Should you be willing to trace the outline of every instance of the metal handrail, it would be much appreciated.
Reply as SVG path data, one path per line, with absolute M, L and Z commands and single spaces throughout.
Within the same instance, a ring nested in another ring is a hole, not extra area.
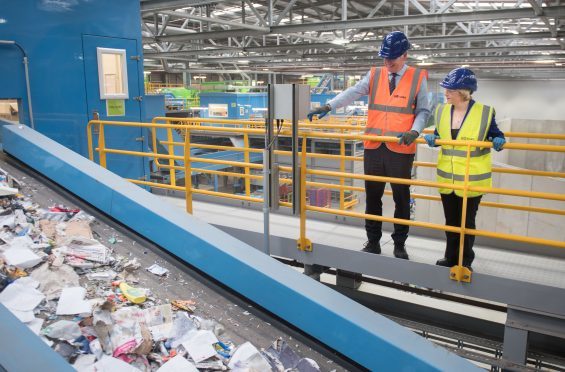
M 116 122 L 95 120 L 88 123 L 89 158 L 93 159 L 92 126 L 99 125 L 97 149 L 101 165 L 106 167 L 106 157 L 107 153 L 140 156 L 145 156 L 156 159 L 169 159 L 169 165 L 160 165 L 173 173 L 177 170 L 184 170 L 186 175 L 192 174 L 192 171 L 245 178 L 246 184 L 246 195 L 236 195 L 206 190 L 194 189 L 191 184 L 192 177 L 185 176 L 185 186 L 176 186 L 175 179 L 171 177 L 171 186 L 154 182 L 135 180 L 130 180 L 138 184 L 186 191 L 186 210 L 192 213 L 192 193 L 204 194 L 262 203 L 262 198 L 251 197 L 249 193 L 249 184 L 252 179 L 260 180 L 263 176 L 251 174 L 250 169 L 262 169 L 262 165 L 249 162 L 249 153 L 262 151 L 249 147 L 249 135 L 264 135 L 264 129 L 205 126 L 195 125 L 199 119 L 190 124 L 146 123 Z M 345 190 L 362 191 L 363 188 L 345 185 L 344 178 L 451 189 L 463 191 L 464 209 L 466 208 L 467 192 L 471 191 L 565 201 L 565 195 L 552 193 L 471 186 L 468 182 L 468 169 L 463 185 L 445 184 L 437 182 L 355 174 L 344 172 L 344 160 L 358 160 L 363 158 L 345 155 L 344 141 L 348 139 L 387 142 L 398 142 L 396 137 L 380 137 L 342 133 L 314 133 L 303 129 L 299 134 L 303 138 L 301 154 L 302 164 L 306 164 L 307 156 L 340 160 L 340 172 L 308 169 L 305 165 L 301 170 L 301 218 L 299 245 L 300 249 L 310 250 L 313 244 L 306 238 L 306 215 L 308 210 L 339 215 L 436 229 L 458 233 L 492 237 L 562 248 L 565 248 L 565 242 L 464 228 L 466 226 L 457 227 L 377 216 L 343 210 L 345 205 L 344 194 Z M 155 145 L 152 153 L 105 148 L 104 127 L 107 125 L 132 126 L 150 128 L 165 128 L 170 131 L 177 130 L 184 132 L 184 148 L 200 147 L 243 151 L 246 156 L 243 162 L 196 157 L 192 157 L 189 151 L 185 151 L 183 156 L 174 155 L 174 146 L 181 144 L 172 140 L 172 136 L 168 136 L 167 141 L 163 141 L 169 148 L 169 155 L 157 153 Z M 192 144 L 190 138 L 193 131 L 243 134 L 247 138 L 243 148 L 198 144 Z M 340 190 L 340 210 L 306 205 L 306 186 L 317 186 Z M 306 139 L 310 137 L 339 139 L 340 143 L 340 155 L 320 154 L 307 154 Z M 467 150 L 467 168 L 470 160 L 470 151 L 472 147 L 492 148 L 491 142 L 476 141 L 436 140 L 437 145 L 465 146 Z M 565 152 L 565 146 L 530 144 L 507 143 L 504 149 L 512 149 Z M 490 202 L 484 202 L 480 205 L 563 215 L 565 211 L 549 208 L 539 208 Z M 191 169 L 191 163 L 195 161 L 214 164 L 224 164 L 245 169 L 245 173 L 200 169 Z M 452 279 L 470 282 L 471 274 L 462 264 L 462 242 L 458 265 L 451 270 Z M 307 174 L 339 178 L 340 184 L 334 184 L 306 181 Z M 562 172 L 531 171 L 533 175 L 549 175 L 563 177 Z M 431 200 L 439 200 L 438 196 L 411 194 L 415 197 Z M 234 121 L 228 121 L 224 123 L 250 125 L 256 122 Z M 417 166 L 433 167 L 436 163 L 416 162 Z M 291 168 L 280 166 L 280 172 L 290 172 Z M 184 161 L 183 167 L 174 164 L 175 160 Z M 282 156 L 290 155 L 289 151 L 277 151 Z M 290 202 L 280 202 L 280 206 L 291 206 Z M 292 183 L 292 180 L 281 179 L 282 183 Z M 507 173 L 518 173 L 517 169 Z M 281 133 L 288 135 L 284 129 Z M 420 139 L 419 143 L 425 142 Z
M 488 202 L 484 201 L 480 204 L 485 206 L 552 214 L 563 215 L 564 211 L 557 209 L 543 208 L 500 203 Z M 159 158 L 169 159 L 170 165 L 160 165 L 160 167 L 170 169 L 170 178 L 172 185 L 176 185 L 176 181 L 175 170 L 183 170 L 184 166 L 174 166 L 174 160 L 183 160 L 182 156 L 161 156 L 156 153 L 153 155 L 156 165 Z M 526 170 L 518 170 L 498 168 L 494 168 L 494 171 L 501 171 L 505 173 L 523 174 L 530 175 L 542 175 L 556 177 L 562 177 L 565 175 L 560 172 L 550 172 Z M 356 161 L 364 159 L 359 157 L 324 154 L 307 153 L 307 157 L 331 159 L 354 160 Z M 237 148 L 233 147 L 196 144 L 191 144 L 191 147 L 231 149 L 235 151 L 260 152 L 263 150 L 250 148 Z M 345 190 L 361 191 L 351 186 L 346 186 L 340 189 L 340 208 L 342 209 L 346 206 L 342 195 Z M 137 126 L 140 124 L 146 124 L 143 126 L 155 128 L 156 127 L 145 123 L 115 122 L 108 123 L 108 125 L 120 125 Z M 214 128 L 213 131 L 228 132 L 241 132 L 241 129 L 228 128 Z M 159 124 L 160 125 L 169 128 L 186 130 L 186 125 L 170 124 L 165 125 Z M 109 152 L 127 155 L 135 155 L 140 156 L 140 153 L 135 153 L 123 150 Z M 246 188 L 246 195 L 250 196 L 250 178 L 245 176 Z M 421 196 L 417 194 L 412 194 L 417 198 L 421 198 L 433 200 L 439 200 L 439 197 L 433 196 Z M 285 156 L 289 156 L 292 152 L 278 150 L 274 153 Z M 415 165 L 429 166 L 436 163 L 415 162 Z M 392 137 L 388 138 L 382 137 L 383 141 L 392 142 L 397 141 Z M 250 121 L 232 121 L 224 120 L 230 123 L 237 122 L 246 124 Z M 250 132 L 262 134 L 263 132 L 259 129 L 255 129 Z M 230 175 L 241 178 L 241 174 L 235 172 Z M 326 188 L 337 188 L 332 184 L 326 184 Z M 249 176 L 249 168 L 245 166 L 245 174 Z M 213 163 L 220 164 L 225 164 L 224 161 L 218 160 Z M 345 174 L 340 177 L 340 185 L 346 176 Z M 200 170 L 204 173 L 214 174 L 207 170 Z M 162 141 L 162 143 L 171 145 L 172 143 L 168 141 Z M 281 167 L 281 170 L 291 172 L 284 167 Z M 169 154 L 174 152 L 169 146 Z M 184 143 L 173 142 L 175 143 L 184 146 Z M 154 135 L 154 141 L 157 141 Z

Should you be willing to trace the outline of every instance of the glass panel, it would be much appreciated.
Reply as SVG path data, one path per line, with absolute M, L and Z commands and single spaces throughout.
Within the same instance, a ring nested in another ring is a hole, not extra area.
M 18 121 L 19 119 L 18 104 L 17 100 L 13 99 L 6 99 L 4 100 L 0 100 L 0 118 L 12 121 Z
M 105 93 L 109 95 L 118 94 L 125 94 L 124 88 L 122 72 L 122 54 L 106 53 L 102 53 L 102 64 L 104 87 Z
M 99 76 L 100 99 L 129 99 L 128 91 L 127 62 L 126 51 L 122 49 L 101 48 L 97 48 L 97 57 Z

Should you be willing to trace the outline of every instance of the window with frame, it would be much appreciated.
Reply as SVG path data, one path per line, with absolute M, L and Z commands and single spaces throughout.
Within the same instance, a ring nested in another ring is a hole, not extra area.
M 129 97 L 127 81 L 127 66 L 126 51 L 122 49 L 97 48 L 97 56 L 100 91 L 100 99 L 128 99 Z

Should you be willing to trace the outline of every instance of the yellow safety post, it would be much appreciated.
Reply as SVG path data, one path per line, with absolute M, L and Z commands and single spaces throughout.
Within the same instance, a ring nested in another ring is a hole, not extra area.
M 157 130 L 155 125 L 151 126 L 152 138 L 152 144 L 153 152 L 155 155 L 154 160 L 155 164 L 159 169 L 160 165 L 159 160 L 157 156 L 158 152 L 157 143 Z M 151 124 L 156 124 L 156 120 L 154 118 Z
M 466 215 L 467 207 L 469 174 L 470 162 L 471 146 L 469 143 L 467 146 L 466 163 L 466 167 L 464 179 L 461 225 L 459 250 L 458 265 L 451 268 L 450 271 L 450 278 L 454 280 L 466 282 L 471 282 L 471 272 L 468 268 L 463 266 L 464 243 L 466 222 Z
M 91 122 L 90 121 L 87 125 L 87 137 L 88 149 L 89 159 L 92 161 L 94 161 L 94 151 L 93 147 L 92 130 L 93 123 Z
M 307 209 L 306 202 L 306 188 L 307 148 L 307 139 L 305 134 L 302 138 L 302 148 L 300 166 L 301 164 L 300 175 L 300 237 L 297 243 L 298 249 L 304 251 L 312 251 L 312 244 L 310 240 L 306 238 L 306 213 Z
M 104 125 L 101 121 L 99 124 L 99 138 L 98 142 L 99 150 L 100 165 L 105 168 L 107 168 L 106 153 L 105 144 Z
M 175 162 L 173 158 L 169 159 L 169 166 L 171 166 L 170 171 L 169 169 L 170 179 L 170 183 L 172 186 L 176 186 L 176 172 L 174 168 Z M 173 140 L 172 130 L 170 127 L 166 129 L 167 131 L 167 138 L 169 143 L 168 148 L 169 155 L 175 155 L 174 150 L 174 145 L 172 144 Z M 186 153 L 187 149 L 185 146 L 185 151 Z M 190 152 L 190 150 L 188 147 L 188 151 Z
M 248 134 L 244 132 L 244 162 L 246 163 L 250 163 L 249 138 Z M 247 165 L 244 169 L 246 177 L 245 178 L 245 194 L 248 198 L 250 195 L 250 183 L 251 185 L 249 174 L 250 176 L 250 169 Z
M 185 189 L 186 209 L 189 214 L 193 214 L 192 195 L 192 181 L 191 177 L 192 171 L 190 153 L 190 131 L 187 125 L 184 142 L 185 149 L 184 153 L 185 177 Z
M 342 137 L 340 140 L 340 172 L 345 172 L 345 141 Z M 339 200 L 340 210 L 344 210 L 345 208 L 345 203 L 344 198 L 345 191 L 343 187 L 345 185 L 345 181 L 343 176 L 340 176 L 339 180 L 342 187 L 339 192 L 340 193 Z M 343 135 L 344 131 L 342 128 L 340 131 Z

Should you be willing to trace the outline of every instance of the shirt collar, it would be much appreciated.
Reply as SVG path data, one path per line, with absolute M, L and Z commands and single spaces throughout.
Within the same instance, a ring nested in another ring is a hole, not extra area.
M 405 63 L 404 66 L 396 73 L 398 77 L 402 77 L 406 70 L 407 70 L 408 67 Z M 388 72 L 389 76 L 389 79 L 392 75 L 392 73 L 390 72 Z

